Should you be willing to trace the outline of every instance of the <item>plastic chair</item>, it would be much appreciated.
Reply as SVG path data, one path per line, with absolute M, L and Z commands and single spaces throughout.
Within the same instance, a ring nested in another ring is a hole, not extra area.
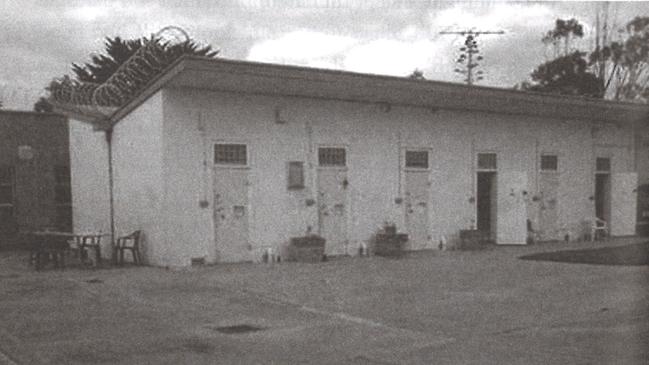
M 139 248 L 140 241 L 141 235 L 141 231 L 137 230 L 129 235 L 120 237 L 117 239 L 115 249 L 117 253 L 116 256 L 120 265 L 124 264 L 124 251 L 130 251 L 133 259 L 133 262 L 138 265 L 141 264 L 141 258 Z
M 608 225 L 606 221 L 596 217 L 589 221 L 590 227 L 590 238 L 591 242 L 600 238 L 607 237 L 609 233 Z
M 95 253 L 95 259 L 92 265 L 97 266 L 101 261 L 101 243 L 102 233 L 98 234 L 86 234 L 75 236 L 74 239 L 78 248 L 81 261 L 88 259 L 88 249 L 94 249 Z

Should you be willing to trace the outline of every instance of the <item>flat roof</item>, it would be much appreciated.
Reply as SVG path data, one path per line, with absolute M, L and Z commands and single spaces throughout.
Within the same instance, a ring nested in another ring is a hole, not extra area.
M 417 80 L 409 78 L 324 69 L 216 58 L 210 58 L 186 55 L 180 58 L 154 79 L 133 100 L 117 110 L 103 121 L 104 128 L 115 124 L 152 95 L 163 88 L 191 88 L 216 91 L 278 96 L 301 97 L 358 102 L 380 103 L 441 109 L 472 111 L 533 116 L 544 118 L 576 120 L 585 120 L 629 123 L 649 120 L 649 105 L 573 96 L 520 91 L 507 89 L 428 80 Z

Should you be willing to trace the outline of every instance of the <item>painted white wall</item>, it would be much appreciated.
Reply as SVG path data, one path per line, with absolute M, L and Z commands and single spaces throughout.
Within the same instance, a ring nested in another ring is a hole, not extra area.
M 144 259 L 151 264 L 163 266 L 174 264 L 168 260 L 167 227 L 162 220 L 165 195 L 163 173 L 162 92 L 155 94 L 123 119 L 114 127 L 112 139 L 115 225 L 115 233 L 117 237 L 129 234 L 135 230 L 143 231 L 142 248 Z
M 214 230 L 212 220 L 212 184 L 213 142 L 248 142 L 250 159 L 250 238 L 253 252 L 268 245 L 281 250 L 292 236 L 305 234 L 308 226 L 317 227 L 317 207 L 306 207 L 305 200 L 314 197 L 317 145 L 343 145 L 347 147 L 350 213 L 349 225 L 350 248 L 369 239 L 385 221 L 395 221 L 400 228 L 404 226 L 402 204 L 396 204 L 394 199 L 403 196 L 403 175 L 399 168 L 399 151 L 405 147 L 431 149 L 431 211 L 433 247 L 443 235 L 451 239 L 457 238 L 459 229 L 469 228 L 475 218 L 475 205 L 468 199 L 475 195 L 475 153 L 482 151 L 498 152 L 499 169 L 526 172 L 529 192 L 528 214 L 533 221 L 537 219 L 538 205 L 530 199 L 538 189 L 538 157 L 542 152 L 559 154 L 560 178 L 558 216 L 564 232 L 575 238 L 582 233 L 584 219 L 594 215 L 594 202 L 589 199 L 594 189 L 594 156 L 597 148 L 612 149 L 614 171 L 628 171 L 632 168 L 629 130 L 618 127 L 614 135 L 602 135 L 595 147 L 591 122 L 547 120 L 523 116 L 392 106 L 389 111 L 382 105 L 325 100 L 234 94 L 187 89 L 164 89 L 164 172 L 166 203 L 164 214 L 168 242 L 174 242 L 174 249 L 169 251 L 169 260 L 186 266 L 193 256 L 214 260 Z M 286 163 L 292 160 L 307 162 L 307 188 L 302 191 L 289 191 L 286 187 Z M 275 123 L 276 108 L 286 123 Z M 209 206 L 201 208 L 200 201 L 208 202 Z
M 637 129 L 636 130 L 635 137 L 636 148 L 635 146 L 636 158 L 636 169 L 635 169 L 638 174 L 638 184 L 649 184 L 649 124 L 645 124 L 645 125 Z
M 104 132 L 94 131 L 92 125 L 83 122 L 69 119 L 70 147 L 71 186 L 73 214 L 73 232 L 97 232 L 110 233 L 110 207 L 108 165 L 108 150 Z M 110 257 L 110 237 L 103 237 L 102 242 L 102 252 L 105 257 Z
M 636 222 L 637 212 L 636 208 L 637 200 L 637 174 L 632 172 L 630 173 L 616 173 L 611 175 L 611 205 L 610 234 L 616 236 L 633 235 L 636 231 Z

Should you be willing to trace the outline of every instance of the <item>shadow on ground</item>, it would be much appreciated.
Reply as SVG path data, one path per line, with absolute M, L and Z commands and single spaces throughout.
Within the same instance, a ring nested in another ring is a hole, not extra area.
M 621 246 L 586 249 L 574 250 L 565 250 L 550 252 L 545 252 L 522 256 L 518 258 L 525 260 L 547 261 L 558 262 L 586 264 L 608 265 L 649 266 L 649 241 L 644 243 L 632 244 Z

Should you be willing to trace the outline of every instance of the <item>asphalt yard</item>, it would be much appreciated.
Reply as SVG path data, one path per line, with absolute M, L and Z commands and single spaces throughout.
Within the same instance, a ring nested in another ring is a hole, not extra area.
M 36 272 L 27 263 L 25 251 L 0 252 L 0 363 L 17 364 L 450 364 L 644 364 L 649 357 L 649 266 L 640 260 L 607 260 L 598 263 L 555 259 L 567 256 L 563 252 L 596 249 L 595 256 L 616 255 L 618 247 L 623 257 L 641 255 L 649 245 L 639 238 L 595 242 L 551 243 L 520 247 L 496 247 L 475 251 L 429 251 L 410 254 L 402 258 L 343 258 L 321 263 L 238 264 L 197 267 L 180 270 L 145 267 L 132 267 L 101 269 L 73 268 Z

